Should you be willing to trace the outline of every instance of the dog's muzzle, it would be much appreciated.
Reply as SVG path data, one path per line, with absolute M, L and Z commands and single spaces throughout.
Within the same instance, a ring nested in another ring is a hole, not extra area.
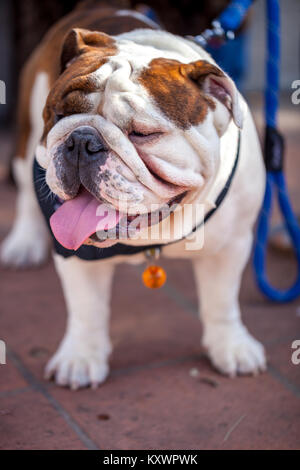
M 76 129 L 69 135 L 64 143 L 64 147 L 63 152 L 66 160 L 72 165 L 78 167 L 84 167 L 91 164 L 94 161 L 98 161 L 99 165 L 103 164 L 107 157 L 107 153 L 108 149 L 103 139 L 97 131 L 91 127 L 87 126 L 83 126 Z

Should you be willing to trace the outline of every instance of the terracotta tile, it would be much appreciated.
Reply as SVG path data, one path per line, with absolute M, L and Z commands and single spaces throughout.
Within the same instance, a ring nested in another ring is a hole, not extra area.
M 292 361 L 292 354 L 295 350 L 291 348 L 292 343 L 294 339 L 300 339 L 300 333 L 296 334 L 296 331 L 294 335 L 290 340 L 286 340 L 279 344 L 273 345 L 268 349 L 268 353 L 270 365 L 275 369 L 273 374 L 279 373 L 281 376 L 283 381 L 287 381 L 292 388 L 296 387 L 297 392 L 300 399 L 300 364 L 294 364 Z
M 197 300 L 190 262 L 167 260 L 163 262 L 168 274 L 168 288 L 153 292 L 143 287 L 138 269 L 127 266 L 118 267 L 114 287 L 112 305 L 112 336 L 115 347 L 111 362 L 112 374 L 106 383 L 96 391 L 86 390 L 74 393 L 44 383 L 42 379 L 43 367 L 62 337 L 66 316 L 65 307 L 59 283 L 51 263 L 39 270 L 19 272 L 0 270 L 0 336 L 19 356 L 24 364 L 57 400 L 62 411 L 66 409 L 87 435 L 103 449 L 167 448 L 264 449 L 294 449 L 300 446 L 300 409 L 298 395 L 300 384 L 300 368 L 290 362 L 290 346 L 293 339 L 300 339 L 299 300 L 285 305 L 271 303 L 262 296 L 255 285 L 251 264 L 247 268 L 242 282 L 241 299 L 243 317 L 251 332 L 265 344 L 271 366 L 270 373 L 262 376 L 230 380 L 214 372 L 207 360 L 203 358 L 200 344 L 201 326 L 196 316 Z M 73 449 L 85 447 L 77 435 L 41 393 L 31 390 L 9 360 L 7 366 L 0 366 L 0 448 Z M 291 131 L 287 137 L 286 167 L 287 177 L 294 207 L 300 212 L 299 170 L 300 161 L 297 157 L 300 137 Z M 272 281 L 278 286 L 285 287 L 292 281 L 296 272 L 293 257 L 269 250 L 268 272 Z M 0 238 L 6 234 L 13 220 L 15 193 L 13 186 L 0 182 Z M 10 136 L 1 134 L 1 148 L 8 149 L 11 143 Z M 197 367 L 201 378 L 192 378 L 188 372 Z M 1 156 L 1 176 L 3 172 L 4 152 Z M 275 209 L 274 220 L 280 220 Z
M 22 389 L 28 386 L 11 361 L 7 357 L 6 364 L 0 366 L 0 396 L 5 392 Z
M 200 344 L 201 330 L 200 323 L 197 318 L 176 304 L 170 297 L 162 291 L 149 291 L 141 284 L 139 273 L 128 266 L 123 266 L 117 270 L 112 299 L 112 338 L 114 346 L 114 351 L 112 359 L 112 368 L 140 366 L 149 362 L 161 361 L 188 355 L 200 354 L 201 350 Z M 52 264 L 41 269 L 23 272 L 4 271 L 2 287 L 5 294 L 0 308 L 3 313 L 2 318 L 2 326 L 7 344 L 21 356 L 24 363 L 32 369 L 37 376 L 41 378 L 44 365 L 47 360 L 55 350 L 64 332 L 66 313 L 65 307 L 59 283 Z
M 115 374 L 99 389 L 95 391 L 86 390 L 75 394 L 71 399 L 68 391 L 59 389 L 51 390 L 54 395 L 97 443 L 103 449 L 258 449 L 294 449 L 300 447 L 300 409 L 298 400 L 267 374 L 258 377 L 231 379 L 222 377 L 212 371 L 205 360 L 192 361 L 125 374 Z M 200 377 L 194 378 L 190 376 L 190 369 L 196 367 L 200 370 Z M 242 417 L 242 420 L 234 430 L 234 427 Z
M 9 397 L 2 397 L 0 407 L 0 449 L 19 449 L 84 449 L 86 448 L 72 429 L 64 421 L 47 401 L 46 399 L 36 392 L 24 392 L 23 394 Z
M 11 271 L 1 270 L 1 287 L 5 293 L 2 298 L 0 309 L 2 318 L 1 322 L 2 330 L 5 335 L 5 340 L 9 348 L 18 353 L 24 363 L 30 367 L 41 378 L 43 367 L 47 359 L 55 349 L 63 333 L 66 315 L 64 303 L 59 283 L 51 263 L 40 269 L 21 271 Z
M 142 285 L 138 270 L 127 266 L 123 266 L 117 272 L 114 287 L 112 306 L 112 335 L 114 346 L 114 351 L 112 361 L 112 368 L 140 366 L 148 363 L 167 360 L 184 356 L 190 356 L 201 352 L 200 342 L 201 332 L 201 326 L 199 320 L 181 307 L 162 289 L 158 291 L 149 290 Z

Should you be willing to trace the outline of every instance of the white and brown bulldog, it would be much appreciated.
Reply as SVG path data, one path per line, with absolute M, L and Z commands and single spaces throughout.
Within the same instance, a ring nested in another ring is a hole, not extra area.
M 55 377 L 57 384 L 74 388 L 102 383 L 108 374 L 108 359 L 111 349 L 108 328 L 111 284 L 115 265 L 123 261 L 140 262 L 144 260 L 143 247 L 163 243 L 162 254 L 167 257 L 191 258 L 194 266 L 204 332 L 203 341 L 213 364 L 221 372 L 229 375 L 257 373 L 265 368 L 264 348 L 250 334 L 241 321 L 238 297 L 242 273 L 251 251 L 252 230 L 263 196 L 265 180 L 264 167 L 257 135 L 250 112 L 231 79 L 218 67 L 207 53 L 194 43 L 161 30 L 149 20 L 134 12 L 110 8 L 80 7 L 52 28 L 27 63 L 21 78 L 18 151 L 13 165 L 19 188 L 16 222 L 2 246 L 1 256 L 4 264 L 21 267 L 38 264 L 45 260 L 49 249 L 50 235 L 37 201 L 32 182 L 32 163 L 35 155 L 41 171 L 34 184 L 44 189 L 44 199 L 54 201 L 50 222 L 56 245 L 66 250 L 67 255 L 56 249 L 54 261 L 63 286 L 69 315 L 66 333 L 57 351 L 46 367 L 46 377 Z M 204 226 L 204 243 L 188 245 L 186 238 L 194 229 L 195 237 L 206 214 L 213 209 L 219 196 L 231 182 L 223 201 Z M 89 248 L 103 255 L 99 260 L 76 256 Z M 203 207 L 194 217 L 179 217 L 186 207 Z M 168 224 L 172 238 L 165 237 L 163 229 Z M 121 243 L 123 251 L 117 251 Z

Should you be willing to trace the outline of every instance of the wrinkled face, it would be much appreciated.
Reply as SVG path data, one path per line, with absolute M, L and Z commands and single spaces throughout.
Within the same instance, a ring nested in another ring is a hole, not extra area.
M 46 181 L 52 192 L 57 195 L 62 205 L 54 215 L 51 225 L 57 239 L 68 248 L 76 249 L 83 243 L 107 246 L 144 230 L 152 223 L 159 223 L 162 218 L 171 217 L 174 204 L 192 202 L 212 183 L 218 167 L 219 139 L 225 131 L 232 115 L 239 126 L 240 117 L 234 85 L 228 77 L 214 65 L 202 60 L 191 62 L 179 54 L 167 52 L 122 39 L 118 41 L 104 34 L 77 29 L 70 32 L 65 41 L 62 54 L 63 71 L 50 92 L 44 111 L 44 134 L 40 145 L 37 150 L 37 158 L 41 166 L 46 169 Z M 105 241 L 105 234 L 116 227 L 116 240 Z M 157 219 L 149 216 L 160 213 Z

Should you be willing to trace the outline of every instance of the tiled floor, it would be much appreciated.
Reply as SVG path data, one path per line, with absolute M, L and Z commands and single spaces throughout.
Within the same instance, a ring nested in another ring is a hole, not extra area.
M 8 365 L 0 365 L 0 448 L 5 449 L 201 449 L 300 449 L 300 367 L 291 363 L 291 344 L 294 339 L 300 339 L 300 300 L 286 305 L 275 305 L 262 298 L 254 284 L 251 266 L 247 268 L 243 282 L 241 297 L 244 319 L 250 330 L 265 344 L 269 362 L 268 372 L 260 376 L 231 379 L 221 376 L 212 369 L 200 345 L 201 326 L 197 318 L 196 298 L 191 268 L 187 262 L 169 261 L 165 263 L 169 274 L 167 286 L 159 291 L 150 292 L 141 284 L 139 269 L 123 265 L 117 270 L 112 301 L 112 335 L 114 347 L 111 363 L 111 376 L 99 390 L 86 390 L 75 392 L 59 388 L 43 380 L 43 367 L 62 336 L 66 316 L 61 290 L 51 262 L 41 269 L 19 272 L 0 270 L 0 338 L 5 340 L 9 350 Z M 296 206 L 300 210 L 299 172 L 300 168 L 299 149 L 300 142 L 295 121 L 299 116 L 292 110 L 282 114 L 282 129 L 288 133 L 287 148 L 287 166 L 292 195 Z M 0 189 L 0 233 L 1 239 L 8 230 L 12 220 L 15 192 L 13 188 L 3 183 Z M 270 256 L 270 270 L 275 281 L 281 285 L 293 276 L 292 257 L 271 251 Z M 2 135 L 1 143 L 2 155 L 7 154 L 11 143 L 7 136 Z M 200 372 L 196 378 L 189 374 L 194 367 Z

